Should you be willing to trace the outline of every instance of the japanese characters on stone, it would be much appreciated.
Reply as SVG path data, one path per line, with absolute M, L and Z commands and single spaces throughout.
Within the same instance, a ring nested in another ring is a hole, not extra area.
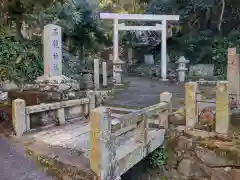
M 52 66 L 54 74 L 59 75 L 61 75 L 61 71 L 60 68 L 62 67 L 60 67 L 62 62 L 61 61 L 61 33 L 59 28 L 53 28 L 52 31 L 52 58 L 53 64 Z

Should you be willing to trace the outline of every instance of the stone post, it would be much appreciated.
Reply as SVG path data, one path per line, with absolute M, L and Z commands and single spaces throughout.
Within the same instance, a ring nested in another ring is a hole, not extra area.
M 119 43 L 118 45 L 119 41 L 119 37 L 118 26 L 118 19 L 114 19 L 113 21 L 114 21 L 113 38 L 113 66 L 115 63 L 115 61 L 118 61 L 119 55 Z M 113 78 L 116 79 L 115 74 L 116 76 L 116 73 L 113 69 Z M 114 70 L 114 67 L 113 68 Z
M 65 109 L 63 108 L 61 108 L 57 110 L 57 115 L 59 122 L 60 125 L 64 125 L 66 123 L 65 116 Z
M 25 101 L 22 99 L 16 99 L 12 101 L 12 117 L 13 125 L 16 135 L 17 136 L 19 137 L 23 135 L 23 133 L 27 131 L 27 124 L 30 124 L 30 122 L 27 123 L 26 120 L 30 121 L 30 119 L 28 118 L 26 118 L 26 111 L 25 113 L 26 106 Z
M 228 60 L 227 75 L 227 79 L 229 83 L 229 93 L 233 96 L 235 101 L 239 98 L 236 98 L 238 94 L 239 96 L 240 76 L 239 78 L 240 67 L 239 58 L 236 51 L 237 51 L 236 48 L 228 48 Z M 238 104 L 240 103 L 238 102 L 237 102 Z
M 217 83 L 216 98 L 216 126 L 215 128 L 217 133 L 224 133 L 222 134 L 228 133 L 229 127 L 229 101 L 228 86 L 228 82 L 226 81 L 221 81 Z
M 148 128 L 147 130 L 148 126 L 148 118 L 146 114 L 141 115 L 141 120 L 137 125 L 135 132 L 135 141 L 138 143 L 143 143 L 145 146 L 147 143 L 147 136 Z
M 99 89 L 100 88 L 99 79 L 99 59 L 94 59 L 94 83 L 95 89 Z
M 49 25 L 44 26 L 43 36 L 44 54 L 44 74 L 46 75 L 53 76 L 57 76 L 62 75 L 62 36 L 61 27 L 56 25 L 51 24 L 47 24 Z
M 185 105 L 186 123 L 186 128 L 194 128 L 194 127 L 197 122 L 196 100 L 197 82 L 190 82 L 185 84 Z
M 90 111 L 94 109 L 96 104 L 95 98 L 96 94 L 95 96 L 95 91 L 90 90 L 86 92 L 86 94 L 89 99 L 89 111 L 92 112 Z
M 103 77 L 103 86 L 106 87 L 107 87 L 107 63 L 106 62 L 102 62 L 102 69 L 103 73 L 102 71 Z
M 93 172 L 97 175 L 97 179 L 99 180 L 116 179 L 116 177 L 113 177 L 115 173 L 115 158 L 116 156 L 115 141 L 112 134 L 111 133 L 111 121 L 109 118 L 109 111 L 107 108 L 103 107 L 99 107 L 94 109 L 93 109 L 91 113 L 90 114 L 90 167 Z
M 132 48 L 128 48 L 128 64 L 131 65 L 133 64 L 133 49 Z
M 167 129 L 168 129 L 169 122 L 168 121 L 168 116 L 170 112 L 171 114 L 172 110 L 172 94 L 168 92 L 164 92 L 160 94 L 160 103 L 163 103 L 164 102 L 169 104 L 169 106 L 168 110 L 159 113 L 159 126 L 164 128 Z
M 161 42 L 161 74 L 162 80 L 167 80 L 167 24 L 166 20 L 162 20 L 162 27 Z

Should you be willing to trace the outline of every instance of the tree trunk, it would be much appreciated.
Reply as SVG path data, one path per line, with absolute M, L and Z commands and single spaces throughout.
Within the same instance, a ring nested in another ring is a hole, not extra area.
M 84 45 L 83 44 L 80 46 L 79 57 L 81 64 L 85 64 L 84 57 Z
M 218 29 L 218 30 L 221 35 L 221 30 L 223 19 L 223 17 L 225 9 L 225 0 L 221 0 L 222 6 L 221 12 L 219 20 Z
M 21 32 L 22 24 L 22 14 L 18 14 L 17 16 L 16 14 L 16 34 L 15 39 L 18 41 L 22 41 L 23 39 L 23 37 Z

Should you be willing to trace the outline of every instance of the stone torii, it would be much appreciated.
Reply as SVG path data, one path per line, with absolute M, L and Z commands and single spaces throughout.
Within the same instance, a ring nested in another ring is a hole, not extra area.
M 163 15 L 143 14 L 130 14 L 110 13 L 100 13 L 100 18 L 103 19 L 112 19 L 114 24 L 113 34 L 114 32 L 113 42 L 114 46 L 113 51 L 113 66 L 115 66 L 114 62 L 118 61 L 119 55 L 118 48 L 119 38 L 118 31 L 161 31 L 161 76 L 163 80 L 167 80 L 167 21 L 178 21 L 179 19 L 179 15 Z M 143 21 L 159 21 L 163 22 L 161 24 L 157 24 L 154 26 L 125 26 L 125 24 L 124 23 L 120 24 L 117 22 L 120 20 Z

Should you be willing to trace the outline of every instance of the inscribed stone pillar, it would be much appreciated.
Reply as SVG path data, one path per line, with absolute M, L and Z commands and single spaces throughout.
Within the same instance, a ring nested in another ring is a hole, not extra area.
M 188 82 L 190 83 L 186 83 L 185 88 L 185 104 L 186 120 L 186 124 L 187 128 L 194 128 L 195 125 L 197 121 L 196 104 L 196 96 L 197 86 L 197 82 Z
M 94 59 L 94 83 L 95 89 L 99 89 L 100 88 L 99 81 L 99 60 L 98 59 Z
M 62 75 L 62 36 L 61 27 L 56 25 L 51 24 L 47 24 L 49 25 L 44 26 L 43 36 L 44 56 L 44 74 L 46 75 L 53 76 L 57 76 Z
M 221 81 L 217 83 L 216 94 L 216 132 L 219 133 L 228 133 L 229 125 L 229 101 L 228 86 L 228 82 L 226 81 Z
M 229 92 L 231 95 L 232 93 L 235 100 L 236 100 L 236 95 L 239 94 L 239 70 L 240 72 L 239 63 L 239 58 L 236 51 L 236 48 L 228 48 L 228 60 L 227 75 L 227 79 L 229 83 Z
M 106 62 L 102 62 L 102 69 L 103 73 L 102 71 L 103 77 L 103 86 L 106 87 L 107 87 L 107 63 Z

